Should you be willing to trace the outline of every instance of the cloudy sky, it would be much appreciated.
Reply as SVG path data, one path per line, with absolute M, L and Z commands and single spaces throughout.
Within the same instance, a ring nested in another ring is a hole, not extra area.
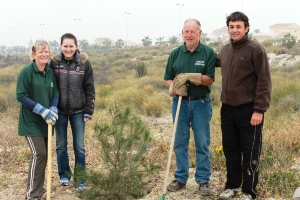
M 108 37 L 114 40 L 120 39 L 127 40 L 137 43 L 142 43 L 141 41 L 145 36 L 149 36 L 154 43 L 158 37 L 162 37 L 166 40 L 172 36 L 177 35 L 181 32 L 183 22 L 188 18 L 196 18 L 201 22 L 203 32 L 209 34 L 213 31 L 225 25 L 225 16 L 235 11 L 242 11 L 250 18 L 250 31 L 256 29 L 260 29 L 262 33 L 269 33 L 269 26 L 278 23 L 296 23 L 300 26 L 300 14 L 299 10 L 300 4 L 300 0 L 207 0 L 152 0 L 148 1 L 142 0 L 55 0 L 48 1 L 34 0 L 9 0 L 1 2 L 0 11 L 0 45 L 12 46 L 19 45 L 27 46 L 31 38 L 33 41 L 42 38 L 48 41 L 56 40 L 60 43 L 60 36 L 67 32 L 73 33 L 79 40 L 86 39 L 91 45 L 97 37 Z

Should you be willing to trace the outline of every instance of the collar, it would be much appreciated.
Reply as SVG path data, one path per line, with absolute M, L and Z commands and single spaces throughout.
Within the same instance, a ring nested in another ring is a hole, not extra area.
M 200 41 L 199 41 L 198 45 L 195 49 L 194 52 L 200 52 L 201 45 L 202 45 Z M 183 52 L 189 52 L 191 51 L 187 49 L 186 45 L 185 41 L 183 47 L 184 45 L 184 49 Z
M 39 72 L 43 72 L 39 70 L 36 64 L 35 60 L 32 61 L 32 67 L 33 65 L 34 72 L 38 73 Z M 47 62 L 44 70 L 45 71 L 46 71 L 50 68 L 48 68 L 48 64 Z
M 61 54 L 57 55 L 57 57 L 61 62 L 62 60 L 69 61 L 76 61 L 77 63 L 82 59 L 83 55 L 82 55 L 77 52 L 75 52 L 74 57 L 73 55 L 72 59 L 69 60 L 65 59 L 63 53 L 59 53 Z
M 248 36 L 249 35 L 245 35 L 242 39 L 236 42 L 234 42 L 231 38 L 230 41 L 233 47 L 234 46 L 236 48 L 240 48 L 249 43 L 251 40 Z

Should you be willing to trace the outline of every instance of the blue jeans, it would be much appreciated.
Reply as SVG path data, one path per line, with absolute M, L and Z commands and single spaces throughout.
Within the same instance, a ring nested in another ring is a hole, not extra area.
M 212 109 L 210 96 L 206 97 L 198 100 L 191 101 L 187 99 L 182 99 L 175 138 L 174 147 L 176 158 L 176 170 L 174 175 L 176 180 L 180 181 L 182 183 L 186 183 L 188 179 L 189 173 L 189 168 L 188 147 L 190 136 L 190 126 L 194 133 L 194 139 L 196 151 L 196 166 L 195 179 L 198 184 L 209 182 L 211 174 L 209 144 L 210 146 L 210 122 L 212 114 Z M 177 108 L 178 100 L 179 96 L 173 96 L 172 111 L 173 121 L 175 121 L 175 117 Z
M 76 173 L 75 169 L 80 169 L 85 171 L 86 167 L 85 147 L 84 142 L 84 136 L 85 128 L 84 115 L 81 111 L 81 113 L 76 113 L 68 116 L 59 114 L 58 116 L 58 120 L 55 125 L 56 137 L 56 151 L 57 155 L 58 171 L 60 178 L 66 178 L 70 179 L 71 170 L 70 170 L 68 154 L 67 147 L 68 143 L 67 134 L 68 121 L 69 119 L 72 131 L 73 141 L 73 145 L 75 157 L 75 163 L 74 174 L 76 180 Z

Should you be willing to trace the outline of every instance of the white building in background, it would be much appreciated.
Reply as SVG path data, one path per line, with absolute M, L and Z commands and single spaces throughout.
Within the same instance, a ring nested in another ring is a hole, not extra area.
M 229 36 L 228 32 L 228 28 L 229 27 L 225 26 L 224 27 L 214 30 L 209 37 L 210 39 L 209 43 L 210 42 L 215 42 L 219 41 L 221 42 L 225 42 L 229 41 L 230 36 Z
M 283 39 L 285 35 L 290 34 L 296 37 L 297 41 L 300 42 L 300 27 L 298 24 L 294 23 L 277 23 L 279 24 L 274 24 L 268 28 L 270 28 L 270 29 L 269 33 L 252 33 L 253 38 L 254 38 L 260 42 L 267 40 L 275 40 L 279 41 Z M 225 26 L 224 27 L 214 30 L 209 37 L 210 38 L 210 42 L 214 42 L 218 41 L 222 42 L 226 42 L 228 41 L 230 37 L 228 33 L 228 28 L 229 27 Z

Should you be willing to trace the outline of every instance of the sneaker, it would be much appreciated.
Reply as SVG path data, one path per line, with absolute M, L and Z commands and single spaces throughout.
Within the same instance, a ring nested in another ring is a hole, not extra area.
M 61 178 L 60 181 L 60 185 L 64 186 L 68 186 L 69 184 L 69 179 L 67 178 Z
M 219 196 L 219 200 L 226 200 L 231 198 L 238 193 L 240 189 L 238 188 L 234 189 L 225 189 Z
M 80 192 L 85 190 L 85 186 L 84 183 L 80 183 L 80 184 L 76 189 L 76 191 Z
M 199 187 L 200 195 L 205 196 L 209 196 L 211 192 L 210 190 L 209 183 L 202 183 L 198 185 L 200 186 Z
M 240 196 L 240 200 L 252 200 L 252 196 L 249 194 L 244 193 Z
M 185 187 L 187 185 L 185 184 L 184 184 L 178 181 L 179 180 L 174 180 L 173 182 L 168 185 L 167 190 L 173 192 L 178 191 Z

